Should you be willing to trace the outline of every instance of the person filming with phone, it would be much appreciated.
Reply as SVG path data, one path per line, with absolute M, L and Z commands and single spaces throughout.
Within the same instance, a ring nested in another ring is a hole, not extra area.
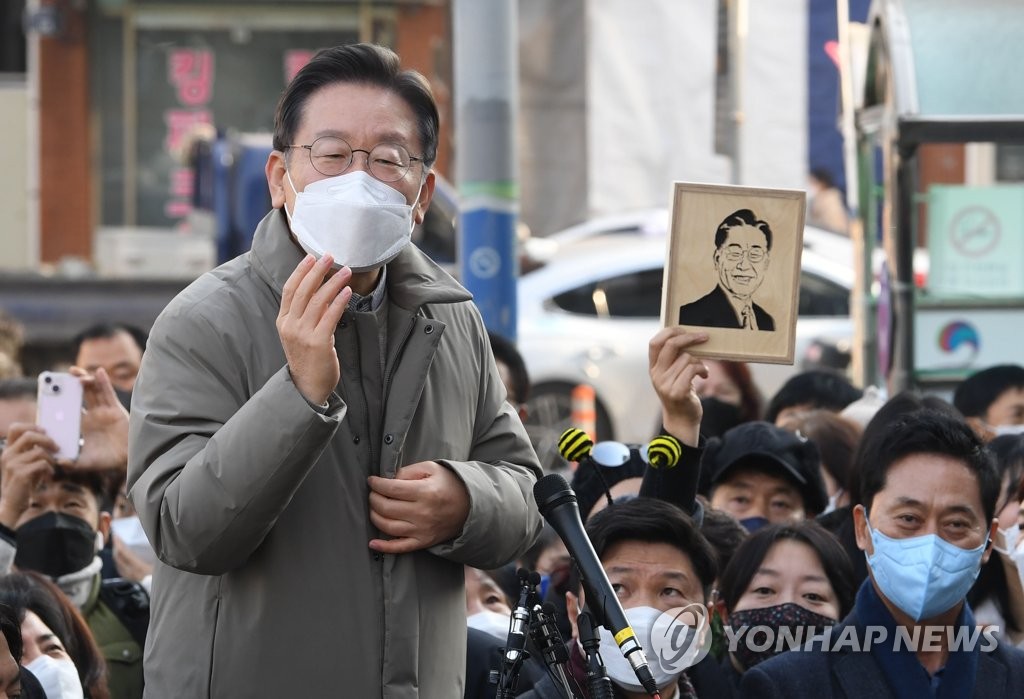
M 142 651 L 148 626 L 149 596 L 138 583 L 121 579 L 102 580 L 99 551 L 110 528 L 110 514 L 103 509 L 110 497 L 109 484 L 124 472 L 127 463 L 128 417 L 104 368 L 91 374 L 75 367 L 68 373 L 45 372 L 39 376 L 36 423 L 11 423 L 5 447 L 0 455 L 0 576 L 14 569 L 35 571 L 49 577 L 81 611 L 107 661 L 111 699 L 141 699 L 143 691 Z
M 401 68 L 398 56 L 384 47 L 358 43 L 320 51 L 294 76 L 279 101 L 266 173 L 273 208 L 257 226 L 250 251 L 202 276 L 171 302 L 153 326 L 132 397 L 128 491 L 159 559 L 153 575 L 153 625 L 146 651 L 146 689 L 149 699 L 295 696 L 408 697 L 462 696 L 466 662 L 464 564 L 490 570 L 515 559 L 531 546 L 543 524 L 531 494 L 541 469 L 516 410 L 507 401 L 484 327 L 470 294 L 411 243 L 410 233 L 427 211 L 433 191 L 440 115 L 428 84 L 421 74 Z

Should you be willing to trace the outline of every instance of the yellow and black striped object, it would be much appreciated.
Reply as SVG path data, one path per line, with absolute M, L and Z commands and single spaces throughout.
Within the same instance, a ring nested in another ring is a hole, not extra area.
M 650 443 L 647 450 L 648 462 L 653 468 L 671 468 L 677 465 L 681 457 L 682 450 L 680 442 L 674 437 L 667 435 L 663 435 L 653 439 Z
M 589 454 L 594 443 L 588 434 L 579 428 L 569 428 L 563 432 L 558 443 L 558 452 L 568 461 L 574 461 L 578 462 Z

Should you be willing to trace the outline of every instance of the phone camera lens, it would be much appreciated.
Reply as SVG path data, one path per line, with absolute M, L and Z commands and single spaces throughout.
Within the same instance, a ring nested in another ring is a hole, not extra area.
M 58 385 L 54 385 L 52 388 L 53 393 L 56 394 L 60 392 L 60 386 Z
M 48 384 L 52 383 L 52 378 L 51 376 L 48 376 L 44 377 L 44 381 L 47 385 Z

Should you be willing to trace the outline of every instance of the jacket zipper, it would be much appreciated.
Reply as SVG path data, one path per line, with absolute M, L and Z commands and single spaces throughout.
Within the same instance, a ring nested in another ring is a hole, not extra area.
M 359 382 L 364 401 L 364 406 L 368 409 L 364 415 L 365 432 L 369 446 L 371 469 L 373 463 L 377 463 L 375 452 L 375 446 L 368 413 L 369 404 L 366 393 L 365 382 L 361 380 Z M 359 336 L 358 327 L 354 322 L 353 327 L 356 337 L 357 366 L 361 368 L 362 364 L 361 359 L 361 340 Z M 380 466 L 378 462 L 378 471 Z
M 406 332 L 400 344 L 390 371 L 386 371 L 386 375 L 384 378 L 381 417 L 382 433 L 385 429 L 386 409 L 394 367 L 398 365 L 413 331 L 416 321 L 416 316 L 413 316 Z M 381 635 L 380 656 L 386 663 L 386 630 Z M 387 611 L 388 607 L 386 590 L 384 603 L 385 611 L 384 628 L 387 629 Z M 382 663 L 382 691 L 386 690 Z M 383 579 L 383 565 L 381 571 Z M 371 457 L 373 452 L 371 444 Z M 364 390 L 364 401 L 365 399 L 365 388 Z M 386 355 L 384 361 L 386 365 Z

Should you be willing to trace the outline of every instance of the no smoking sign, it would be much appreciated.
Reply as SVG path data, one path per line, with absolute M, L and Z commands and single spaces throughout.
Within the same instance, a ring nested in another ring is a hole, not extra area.
M 983 257 L 995 249 L 1001 238 L 1001 225 L 998 216 L 989 208 L 982 206 L 969 206 L 962 209 L 954 215 L 949 227 L 949 236 L 954 249 L 959 253 L 968 257 Z

